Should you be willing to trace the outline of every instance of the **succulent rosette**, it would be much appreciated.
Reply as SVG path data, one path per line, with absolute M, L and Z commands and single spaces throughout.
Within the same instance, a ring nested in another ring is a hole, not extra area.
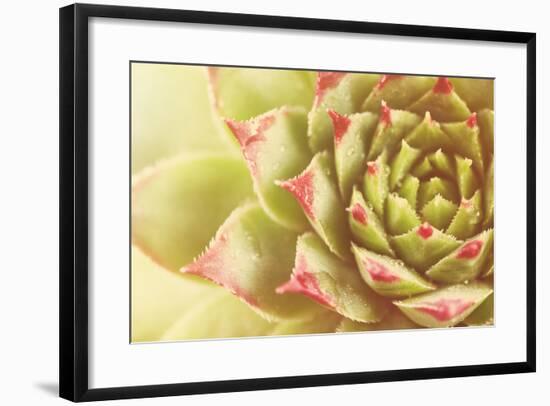
M 136 338 L 173 339 L 273 335 L 483 325 L 493 324 L 493 84 L 492 80 L 422 76 L 227 68 L 205 68 L 204 92 L 208 87 L 212 144 L 193 154 L 188 146 L 170 151 L 172 156 L 135 171 L 132 192 L 132 238 L 136 256 L 147 263 L 147 278 L 133 302 L 146 295 L 154 310 L 143 310 L 156 332 Z

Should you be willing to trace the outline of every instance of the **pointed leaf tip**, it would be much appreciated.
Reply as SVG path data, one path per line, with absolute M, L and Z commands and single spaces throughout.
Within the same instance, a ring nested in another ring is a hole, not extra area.
M 449 94 L 453 91 L 453 86 L 449 79 L 445 77 L 439 77 L 436 83 L 433 88 L 433 92 L 436 93 Z
M 340 72 L 319 72 L 317 78 L 316 89 L 315 94 L 314 107 L 319 106 L 322 101 L 325 94 L 329 89 L 336 87 L 339 83 L 346 75 L 346 73 Z
M 423 238 L 423 239 L 427 239 L 431 237 L 433 233 L 433 229 L 429 223 L 425 222 L 420 226 L 418 227 L 417 234 Z
M 336 112 L 336 111 L 328 109 L 327 112 L 332 121 L 334 133 L 335 145 L 338 146 L 351 123 L 351 120 L 347 117 Z
M 330 307 L 334 306 L 333 301 L 326 292 L 323 292 L 320 288 L 319 283 L 315 275 L 308 270 L 308 265 L 306 257 L 301 253 L 299 253 L 296 258 L 296 264 L 290 280 L 276 288 L 276 293 L 280 294 L 289 293 L 300 293 L 323 305 Z
M 382 90 L 390 81 L 398 79 L 401 79 L 405 76 L 401 75 L 399 75 L 387 74 L 382 76 L 376 86 L 377 90 Z
M 473 112 L 468 119 L 467 118 L 466 125 L 470 128 L 474 128 L 476 125 L 477 127 L 477 113 L 475 112 Z
M 275 184 L 293 194 L 309 218 L 315 219 L 315 214 L 313 209 L 314 199 L 314 187 L 313 183 L 314 179 L 314 171 L 306 170 L 299 175 L 291 179 L 284 181 L 276 181 Z
M 380 115 L 379 122 L 386 126 L 390 126 L 392 124 L 391 115 L 391 110 L 388 106 L 385 101 L 382 100 L 380 110 Z

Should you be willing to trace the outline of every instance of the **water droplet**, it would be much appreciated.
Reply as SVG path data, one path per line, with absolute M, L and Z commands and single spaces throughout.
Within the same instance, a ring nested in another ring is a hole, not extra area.
M 355 149 L 353 148 L 351 148 L 347 150 L 346 154 L 349 158 L 351 156 L 355 153 Z

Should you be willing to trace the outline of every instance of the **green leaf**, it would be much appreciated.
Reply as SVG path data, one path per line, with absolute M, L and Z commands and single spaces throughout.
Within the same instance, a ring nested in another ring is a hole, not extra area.
M 456 186 L 453 182 L 437 177 L 432 177 L 427 181 L 421 182 L 419 192 L 419 207 L 423 207 L 438 194 L 450 201 L 456 202 L 460 201 L 459 195 Z
M 350 257 L 349 248 L 349 238 L 345 208 L 340 198 L 336 184 L 334 166 L 331 156 L 326 151 L 315 155 L 308 167 L 299 175 L 291 179 L 276 183 L 291 194 L 298 201 L 312 226 L 334 254 L 343 259 Z
M 256 203 L 251 203 L 240 207 L 231 214 L 221 227 L 205 252 L 192 263 L 181 269 L 181 272 L 196 275 L 219 284 L 241 299 L 268 320 L 276 320 L 288 318 L 302 318 L 314 309 L 314 304 L 301 296 L 281 297 L 274 290 L 290 277 L 295 253 L 296 235 L 271 220 Z
M 244 200 L 253 196 L 251 182 L 245 165 L 239 158 L 209 155 L 170 160 L 143 171 L 133 179 L 132 192 L 132 241 L 159 264 L 171 270 L 177 270 L 199 254 L 231 211 Z
M 208 98 L 207 81 L 203 68 L 193 66 L 141 63 L 131 63 L 131 158 L 132 175 L 162 159 L 167 159 L 183 153 L 227 152 L 227 146 L 220 137 L 217 120 L 213 118 L 212 108 Z
M 488 326 L 494 324 L 494 294 L 492 293 L 464 320 L 464 323 L 469 326 Z
M 446 153 L 442 152 L 441 148 L 435 152 L 429 155 L 428 158 L 432 166 L 438 174 L 449 179 L 455 179 L 455 171 L 454 164 Z
M 307 110 L 311 108 L 314 96 L 315 72 L 295 70 L 252 68 L 210 67 L 208 70 L 212 95 L 215 106 L 222 117 L 237 120 L 247 120 L 271 110 L 285 105 L 300 106 Z
M 402 259 L 407 264 L 420 271 L 424 271 L 457 248 L 462 243 L 451 236 L 445 234 L 426 223 L 417 227 L 405 234 L 397 236 L 391 238 L 391 243 L 397 254 L 398 258 Z
M 396 157 L 392 160 L 391 169 L 389 180 L 389 186 L 392 191 L 401 184 L 402 179 L 407 175 L 411 168 L 416 162 L 420 156 L 421 152 L 420 150 L 411 147 L 407 144 L 405 140 L 402 140 L 400 150 Z
M 440 148 L 447 150 L 452 146 L 446 134 L 442 131 L 439 123 L 433 120 L 429 111 L 425 112 L 423 121 L 416 127 L 413 130 L 405 139 L 410 146 L 420 149 L 425 152 L 429 152 L 434 151 Z
M 335 163 L 340 193 L 344 201 L 349 201 L 353 185 L 364 172 L 364 164 L 366 155 L 377 121 L 377 117 L 371 113 L 361 113 L 348 116 L 341 115 L 330 109 L 328 112 L 333 124 L 334 130 L 334 141 Z
M 437 81 L 432 89 L 421 98 L 408 107 L 408 110 L 423 116 L 428 110 L 435 120 L 442 122 L 452 122 L 466 120 L 471 113 L 466 104 L 454 91 L 452 85 L 447 78 L 440 77 Z
M 429 177 L 435 176 L 435 169 L 430 161 L 429 157 L 425 156 L 423 160 L 415 166 L 411 172 L 412 175 L 417 178 L 424 179 L 425 179 Z
M 276 290 L 279 294 L 296 293 L 304 295 L 338 313 L 353 320 L 364 322 L 372 322 L 381 320 L 387 309 L 385 303 L 365 285 L 354 267 L 343 262 L 331 253 L 320 238 L 313 233 L 308 233 L 301 236 L 298 240 L 295 265 L 291 279 Z
M 453 84 L 455 92 L 459 95 L 462 100 L 464 100 L 471 110 L 472 111 L 478 111 L 482 109 L 493 109 L 494 81 L 493 79 L 461 78 L 451 78 L 448 80 Z
M 370 206 L 366 204 L 362 194 L 356 187 L 352 195 L 350 206 L 347 210 L 349 213 L 349 221 L 350 229 L 354 238 L 358 243 L 367 248 L 376 252 L 387 255 L 394 256 L 393 252 L 389 245 L 383 224 Z
M 401 140 L 409 134 L 421 121 L 420 117 L 407 111 L 401 110 L 395 110 L 390 108 L 384 103 L 382 103 L 380 111 L 378 124 L 373 136 L 372 143 L 367 158 L 369 160 L 375 160 L 385 149 L 391 156 L 399 146 Z
M 493 157 L 494 153 L 494 112 L 491 110 L 485 110 L 478 111 L 477 118 L 477 122 L 480 129 L 480 137 L 482 145 L 483 152 L 484 162 L 488 162 Z
M 482 151 L 480 136 L 480 130 L 477 124 L 477 117 L 475 113 L 464 121 L 459 122 L 442 124 L 441 127 L 452 142 L 454 150 L 459 154 L 472 160 L 475 168 L 480 176 L 483 176 L 484 169 Z
M 413 176 L 408 175 L 404 180 L 398 192 L 399 196 L 403 197 L 408 201 L 410 206 L 414 209 L 416 209 L 417 203 L 417 196 L 420 184 L 419 179 Z
M 365 196 L 373 207 L 376 213 L 380 218 L 384 218 L 384 203 L 389 190 L 388 179 L 390 170 L 386 163 L 386 157 L 384 153 L 375 160 L 367 163 L 367 168 L 363 180 L 363 191 Z
M 491 160 L 490 164 L 487 170 L 487 175 L 486 173 L 483 191 L 484 205 L 484 216 L 485 214 L 484 225 L 486 227 L 492 227 L 494 220 L 493 221 L 494 213 L 494 160 Z
M 254 189 L 262 207 L 271 218 L 286 227 L 301 232 L 307 228 L 307 221 L 298 203 L 286 192 L 276 185 L 276 181 L 290 178 L 300 173 L 308 164 L 311 159 L 306 137 L 306 113 L 302 108 L 283 107 L 246 121 L 240 121 L 227 120 L 228 125 L 240 145 L 243 156 L 246 161 L 253 180 Z
M 361 104 L 378 80 L 381 75 L 373 74 L 362 74 L 338 72 L 317 72 L 317 79 L 315 96 L 313 107 L 308 117 L 308 132 L 310 147 L 315 152 L 319 152 L 326 149 L 331 149 L 333 144 L 332 139 L 332 125 L 327 114 L 327 110 L 333 110 L 340 114 L 351 114 L 358 111 Z
M 181 318 L 170 327 L 161 338 L 162 341 L 193 340 L 201 339 L 230 338 L 268 335 L 276 325 L 264 319 L 239 299 L 226 292 L 218 292 L 214 296 L 206 298 L 199 298 L 196 303 L 184 312 Z
M 390 235 L 397 235 L 405 233 L 417 226 L 420 225 L 420 220 L 417 215 L 415 210 L 410 206 L 407 200 L 394 193 L 391 193 L 386 200 L 385 217 L 387 228 Z
M 480 187 L 477 176 L 472 167 L 472 159 L 464 158 L 458 155 L 455 155 L 456 164 L 457 170 L 457 181 L 459 190 L 461 195 L 463 199 L 470 199 L 476 190 Z
M 493 249 L 493 230 L 491 229 L 481 233 L 466 241 L 459 247 L 430 268 L 425 274 L 435 281 L 446 283 L 459 283 L 475 279 L 480 273 L 485 262 L 488 256 Z
M 434 77 L 420 76 L 392 75 L 383 75 L 377 84 L 364 102 L 362 109 L 373 112 L 377 112 L 381 106 L 381 102 L 384 101 L 393 109 L 404 109 L 413 102 L 421 97 L 432 88 L 436 80 Z
M 389 257 L 376 254 L 352 244 L 352 248 L 358 268 L 364 281 L 377 293 L 382 296 L 395 298 L 414 295 L 434 290 L 435 286 L 423 278 L 414 270 L 407 267 L 401 262 Z
M 131 342 L 147 342 L 158 341 L 167 329 L 187 311 L 201 301 L 218 294 L 220 289 L 192 276 L 178 275 L 163 268 L 154 262 L 135 246 L 131 246 Z
M 462 284 L 454 285 L 432 292 L 427 293 L 408 299 L 400 301 L 395 301 L 394 304 L 410 319 L 414 322 L 422 326 L 431 328 L 440 327 L 449 327 L 457 325 L 467 317 L 492 293 L 492 289 L 487 285 L 479 283 L 471 283 L 467 285 Z
M 341 322 L 342 318 L 338 313 L 331 311 L 324 311 L 315 314 L 312 318 L 304 320 L 289 320 L 278 322 L 270 333 L 270 335 L 276 336 L 287 335 L 311 334 L 334 333 L 336 329 Z
M 479 190 L 469 199 L 463 199 L 453 219 L 446 232 L 449 234 L 454 236 L 459 239 L 466 239 L 476 234 L 479 230 L 482 219 L 481 206 L 481 194 Z
M 408 329 L 415 329 L 420 327 L 406 317 L 399 310 L 391 309 L 382 321 L 374 323 L 364 323 L 358 322 L 348 319 L 343 319 L 337 327 L 336 331 L 341 333 L 348 332 L 377 331 Z
M 457 210 L 458 206 L 454 203 L 444 198 L 439 194 L 438 194 L 422 208 L 422 213 L 423 219 L 435 227 L 440 230 L 445 230 L 453 218 Z

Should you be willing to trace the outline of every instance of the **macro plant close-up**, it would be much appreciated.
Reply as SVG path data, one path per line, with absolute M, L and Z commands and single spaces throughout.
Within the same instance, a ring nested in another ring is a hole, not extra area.
M 234 337 L 356 332 L 380 330 L 485 326 L 493 325 L 494 108 L 492 79 L 369 73 L 360 73 L 135 63 L 131 66 L 131 221 L 132 255 L 131 284 L 132 342 L 145 342 Z

